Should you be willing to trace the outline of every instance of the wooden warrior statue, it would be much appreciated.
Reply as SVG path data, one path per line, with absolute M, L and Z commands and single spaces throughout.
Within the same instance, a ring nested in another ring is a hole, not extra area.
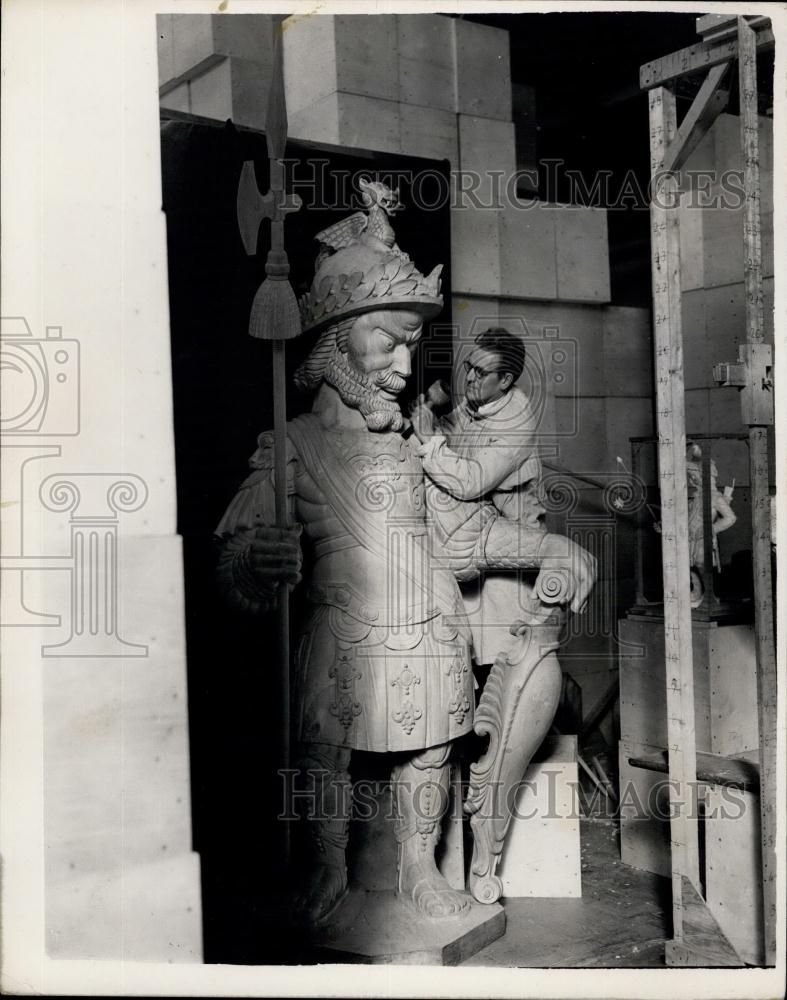
M 312 410 L 287 424 L 287 487 L 293 528 L 274 528 L 273 435 L 261 434 L 248 476 L 218 526 L 220 584 L 229 601 L 242 610 L 263 615 L 275 606 L 278 583 L 299 581 L 302 541 L 309 557 L 308 607 L 293 663 L 294 721 L 298 768 L 314 780 L 314 799 L 309 810 L 310 856 L 300 864 L 293 906 L 297 920 L 318 924 L 334 911 L 348 889 L 346 862 L 351 792 L 348 769 L 353 749 L 395 755 L 392 782 L 399 893 L 427 917 L 438 919 L 462 913 L 470 897 L 449 887 L 435 865 L 435 850 L 448 800 L 449 758 L 453 742 L 473 727 L 474 697 L 470 655 L 471 635 L 456 577 L 488 564 L 537 568 L 544 599 L 582 604 L 593 584 L 594 560 L 566 538 L 541 531 L 522 535 L 501 554 L 489 532 L 457 533 L 431 532 L 418 441 L 402 435 L 406 422 L 396 401 L 408 378 L 424 321 L 442 310 L 438 267 L 426 278 L 398 247 L 388 218 L 399 204 L 394 192 L 367 191 L 368 213 L 360 212 L 322 232 L 314 284 L 300 304 L 304 330 L 319 333 L 313 351 L 295 375 L 298 387 L 313 394 Z M 554 704 L 529 707 L 526 675 L 514 664 L 522 688 L 513 717 L 501 702 L 493 757 L 513 725 L 525 729 L 531 754 L 550 726 Z M 496 781 L 519 781 L 528 762 L 520 752 L 514 777 L 507 765 L 493 766 Z M 527 669 L 550 656 L 551 645 L 531 642 Z M 480 730 L 491 733 L 487 707 L 483 710 Z

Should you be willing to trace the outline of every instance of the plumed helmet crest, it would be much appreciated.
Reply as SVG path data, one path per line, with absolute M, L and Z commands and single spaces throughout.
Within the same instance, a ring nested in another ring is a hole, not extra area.
M 346 318 L 377 309 L 406 308 L 421 313 L 426 319 L 439 313 L 443 305 L 440 284 L 441 264 L 425 277 L 398 246 L 388 217 L 401 208 L 398 193 L 381 183 L 361 178 L 361 185 L 366 212 L 360 211 L 320 232 L 316 238 L 320 245 L 315 274 L 310 290 L 299 301 L 303 332 L 334 326 Z

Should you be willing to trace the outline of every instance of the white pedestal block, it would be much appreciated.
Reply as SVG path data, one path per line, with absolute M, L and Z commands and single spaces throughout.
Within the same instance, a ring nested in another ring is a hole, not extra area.
M 563 736 L 547 742 L 527 771 L 516 798 L 514 817 L 510 826 L 498 872 L 503 884 L 503 897 L 581 897 L 581 875 L 578 782 L 576 755 L 576 736 Z

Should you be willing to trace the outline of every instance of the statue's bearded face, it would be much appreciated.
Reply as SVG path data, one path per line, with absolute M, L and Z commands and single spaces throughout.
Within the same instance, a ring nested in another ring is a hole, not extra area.
M 402 310 L 387 310 L 365 313 L 358 318 L 328 364 L 324 377 L 340 394 L 345 403 L 360 410 L 369 428 L 376 431 L 401 430 L 404 422 L 397 400 L 412 370 L 411 359 L 422 333 L 422 318 L 418 313 Z

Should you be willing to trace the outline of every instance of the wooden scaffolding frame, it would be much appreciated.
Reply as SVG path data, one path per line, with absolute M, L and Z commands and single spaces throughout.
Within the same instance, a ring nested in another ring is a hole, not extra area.
M 766 964 L 775 964 L 776 900 L 775 846 L 776 790 L 776 668 L 771 580 L 770 513 L 767 426 L 774 424 L 770 345 L 764 343 L 756 53 L 775 44 L 768 18 L 713 16 L 699 19 L 713 26 L 700 43 L 640 67 L 640 86 L 649 92 L 653 309 L 659 472 L 662 514 L 662 552 L 668 731 L 668 762 L 672 808 L 670 826 L 672 878 L 673 939 L 667 943 L 667 964 L 684 966 L 743 965 L 707 908 L 700 892 L 698 810 L 689 808 L 697 781 L 690 591 L 682 338 L 678 171 L 727 104 L 728 94 L 721 86 L 733 61 L 738 60 L 741 144 L 744 156 L 745 219 L 743 228 L 746 342 L 741 348 L 738 369 L 740 386 L 743 419 L 749 437 L 758 701 L 763 908 Z M 706 72 L 692 105 L 680 124 L 677 120 L 675 86 L 677 79 Z

